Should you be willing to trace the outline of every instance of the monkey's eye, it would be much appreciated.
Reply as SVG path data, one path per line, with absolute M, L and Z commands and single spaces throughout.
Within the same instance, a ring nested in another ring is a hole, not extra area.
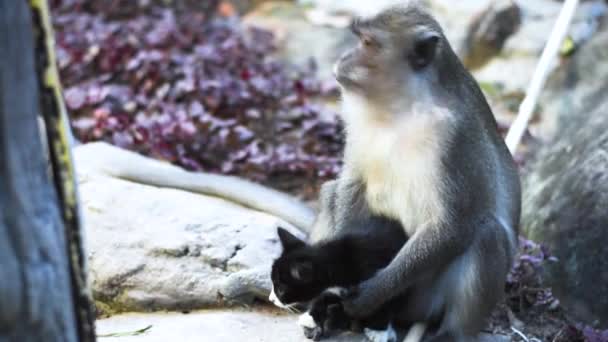
M 374 42 L 373 41 L 370 37 L 366 36 L 362 36 L 361 39 L 361 43 L 362 41 L 363 46 L 368 47 L 369 47 L 373 46 Z
M 430 33 L 426 33 L 417 39 L 411 52 L 407 56 L 409 60 L 411 65 L 415 70 L 419 70 L 425 67 L 431 63 L 435 56 L 440 36 L 432 32 Z

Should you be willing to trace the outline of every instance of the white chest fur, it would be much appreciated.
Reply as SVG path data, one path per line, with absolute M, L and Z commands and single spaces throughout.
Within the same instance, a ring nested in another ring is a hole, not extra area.
M 366 198 L 372 211 L 400 220 L 409 235 L 413 234 L 419 228 L 435 222 L 443 217 L 443 207 L 441 199 L 442 181 L 440 171 L 442 144 L 449 117 L 445 112 L 423 112 L 412 108 L 408 113 L 377 113 L 359 98 L 347 96 L 344 100 L 344 115 L 347 128 L 347 145 L 345 153 L 345 162 L 351 166 L 346 169 L 355 174 L 345 176 L 361 177 L 366 186 Z

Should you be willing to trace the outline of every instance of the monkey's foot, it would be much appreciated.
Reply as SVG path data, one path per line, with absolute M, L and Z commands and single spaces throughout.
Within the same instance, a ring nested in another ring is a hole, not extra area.
M 397 336 L 396 332 L 390 324 L 386 330 L 373 330 L 368 328 L 364 329 L 364 333 L 369 341 L 373 342 L 397 342 Z

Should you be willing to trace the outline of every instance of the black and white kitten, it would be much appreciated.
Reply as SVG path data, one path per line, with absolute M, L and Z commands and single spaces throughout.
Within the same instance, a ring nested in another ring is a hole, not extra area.
M 277 229 L 283 248 L 283 254 L 273 263 L 271 277 L 274 288 L 269 299 L 277 306 L 284 307 L 299 303 L 310 302 L 308 313 L 301 316 L 299 324 L 305 327 L 306 337 L 318 340 L 336 330 L 359 330 L 366 327 L 365 332 L 372 341 L 393 341 L 397 337 L 391 326 L 392 307 L 398 304 L 399 298 L 392 301 L 363 321 L 353 321 L 343 313 L 341 302 L 342 297 L 348 295 L 348 289 L 371 277 L 380 269 L 388 265 L 407 240 L 405 232 L 397 222 L 387 222 L 380 224 L 371 232 L 367 230 L 361 234 L 351 233 L 312 245 L 307 244 L 282 228 Z

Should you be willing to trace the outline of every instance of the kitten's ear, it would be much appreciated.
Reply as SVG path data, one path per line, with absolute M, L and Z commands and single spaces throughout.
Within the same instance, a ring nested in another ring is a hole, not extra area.
M 297 262 L 291 265 L 290 272 L 291 276 L 296 280 L 303 282 L 309 282 L 313 280 L 313 266 L 311 262 L 304 261 L 302 262 Z
M 302 247 L 306 244 L 301 240 L 283 228 L 279 227 L 278 226 L 277 232 L 284 249 L 284 251 L 290 251 L 297 248 Z

